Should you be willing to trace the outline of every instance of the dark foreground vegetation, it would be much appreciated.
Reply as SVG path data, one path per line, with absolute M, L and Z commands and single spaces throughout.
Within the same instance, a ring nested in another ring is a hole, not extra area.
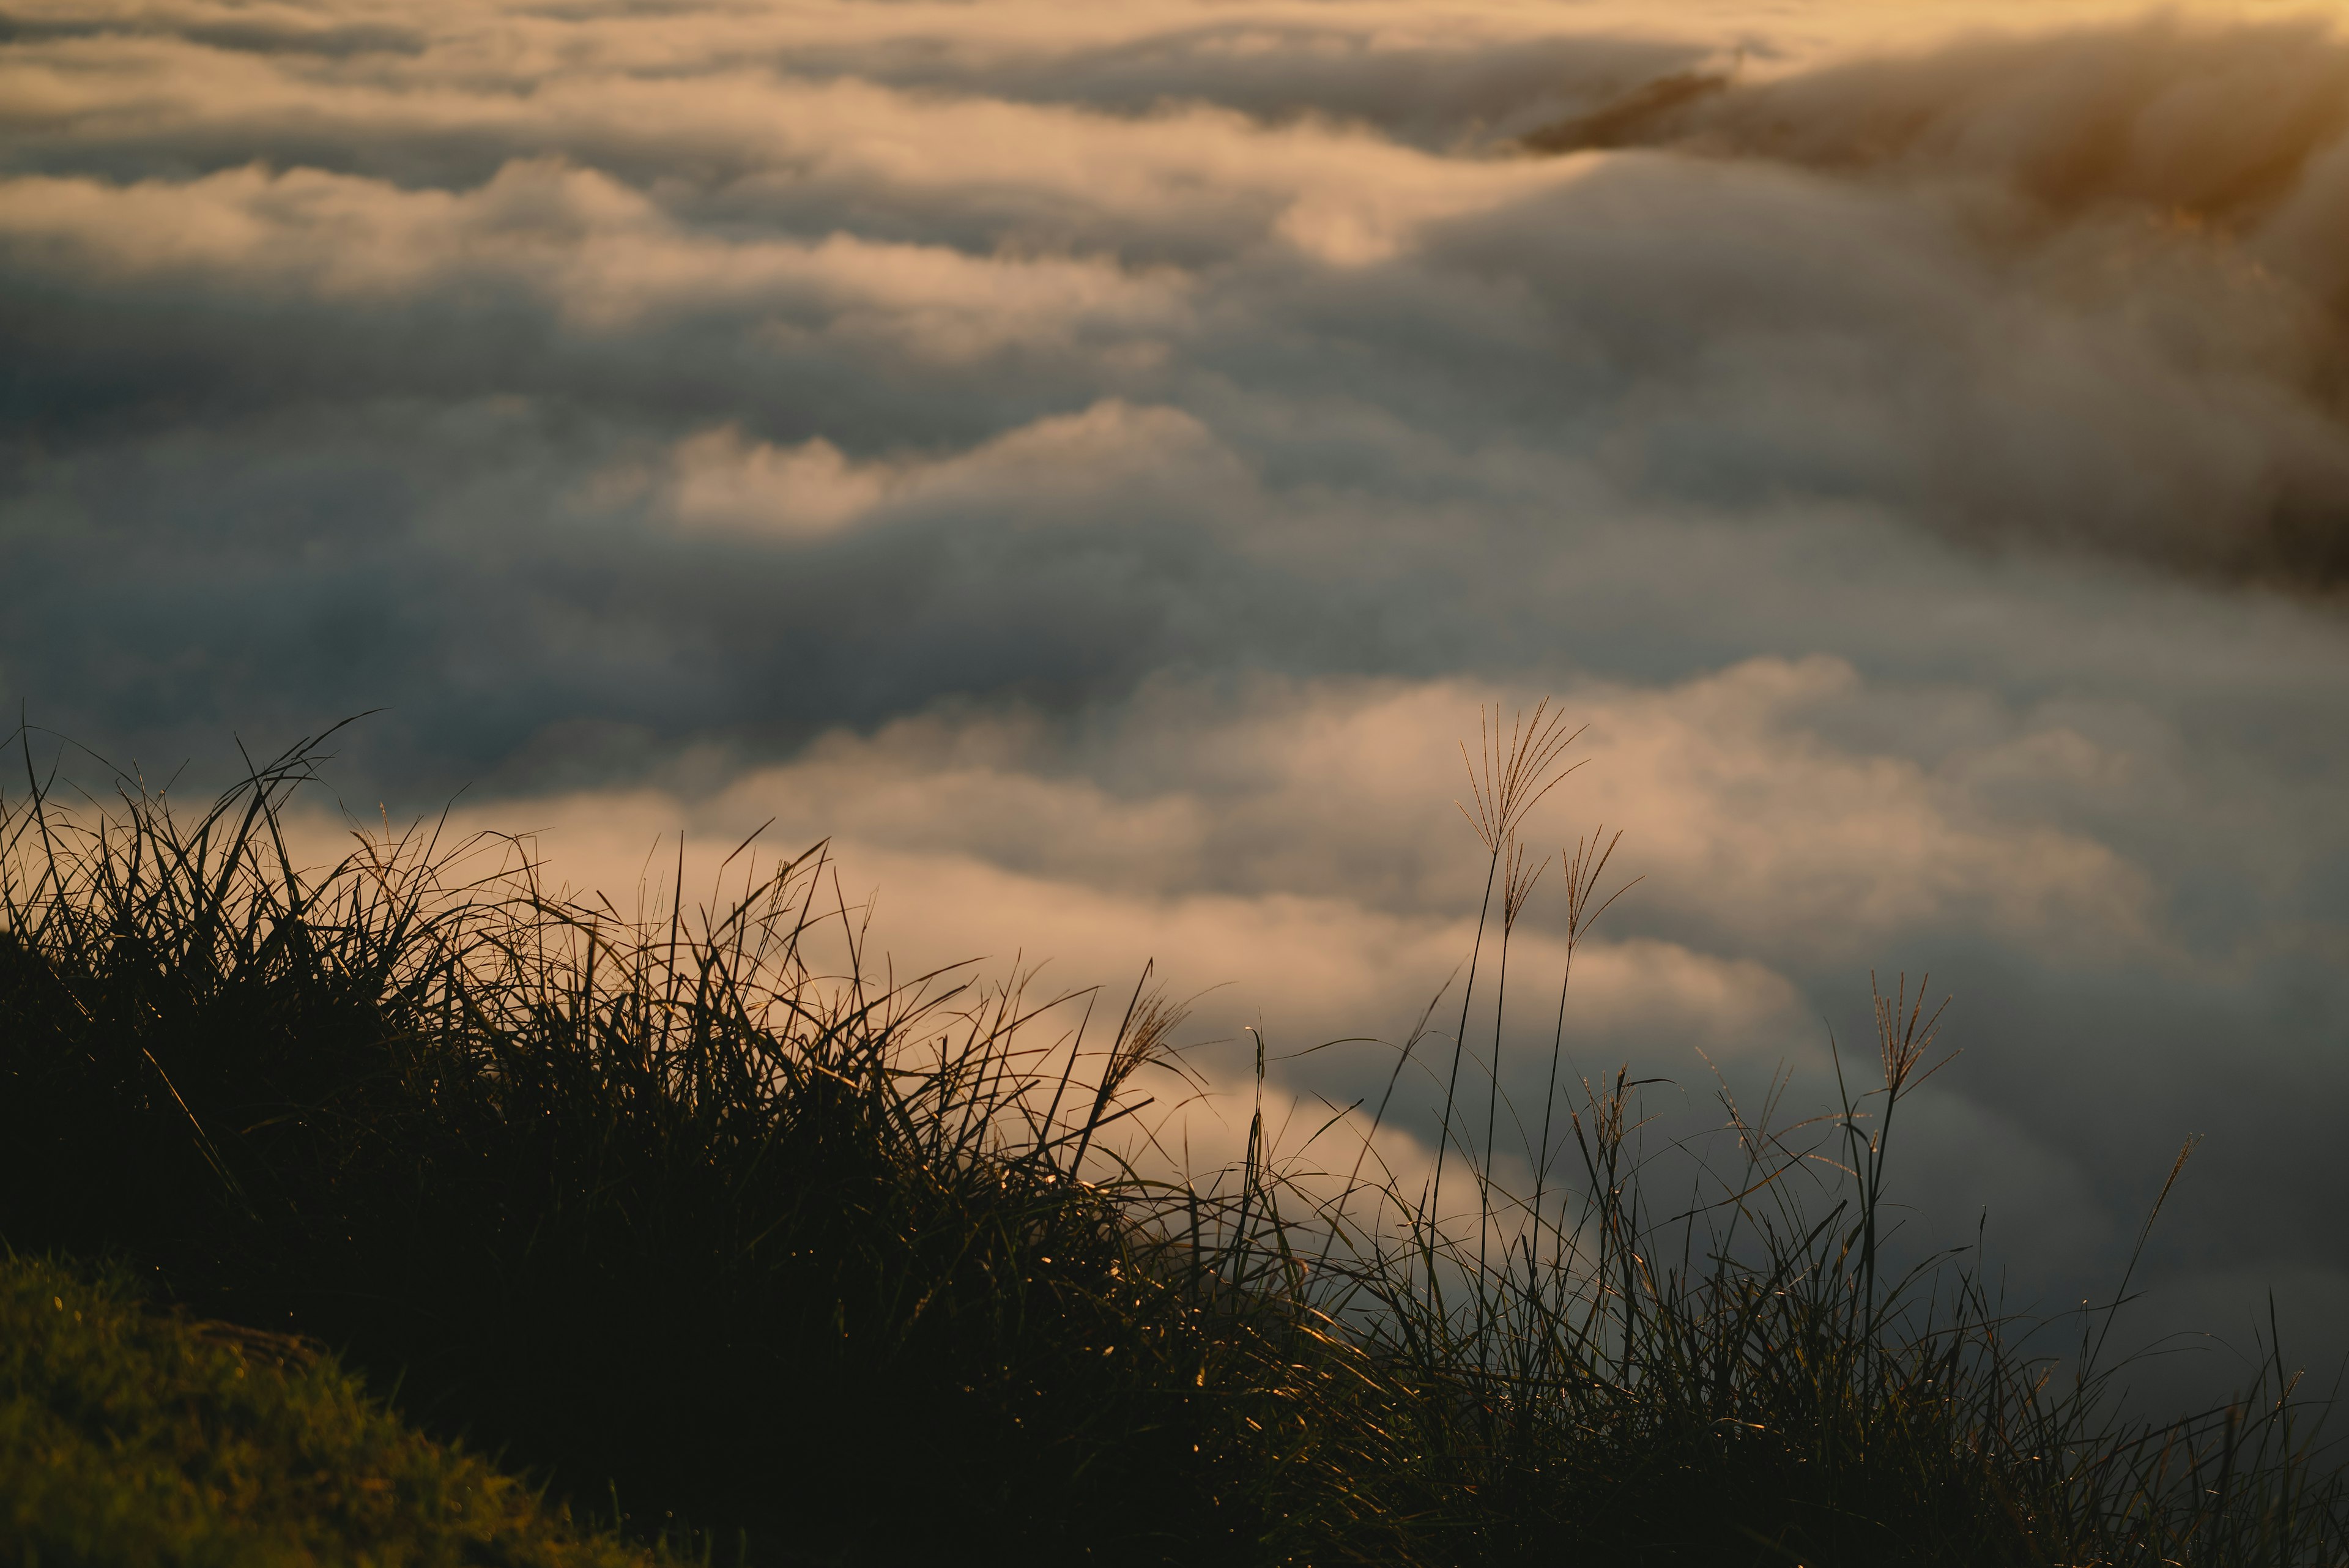
M 323 1342 L 411 1422 L 538 1477 L 549 1501 L 675 1553 L 728 1563 L 2330 1563 L 2346 1562 L 2343 1483 L 2316 1452 L 2283 1365 L 2228 1408 L 2157 1428 L 2123 1422 L 2092 1314 L 2058 1366 L 2035 1356 L 1957 1265 L 1895 1275 L 1878 1235 L 1891 1113 L 1930 1065 L 1930 1022 L 1903 992 L 1885 1005 L 1870 1083 L 1820 1127 L 1836 1167 L 1732 1109 L 1729 1168 L 1698 1212 L 1643 1199 L 1632 1086 L 1559 1077 L 1526 1195 L 1505 1193 L 1491 1161 L 1497 1097 L 1460 1065 L 1532 883 L 1516 834 L 1558 752 L 1539 721 L 1491 747 L 1476 777 L 1492 905 L 1451 1034 L 1414 1042 L 1447 1090 L 1451 1201 L 1476 1214 L 1439 1231 L 1440 1192 L 1401 1191 L 1369 1158 L 1335 1183 L 1271 1158 L 1259 1127 L 1244 1166 L 1208 1183 L 1167 1181 L 1123 1160 L 1144 1075 L 1170 1069 L 1176 1009 L 1142 990 L 1072 1039 L 1071 1012 L 948 977 L 876 986 L 819 849 L 736 883 L 738 897 L 642 920 L 549 892 L 514 858 L 481 876 L 482 846 L 367 836 L 339 864 L 307 871 L 286 840 L 286 804 L 318 753 L 299 747 L 202 812 L 181 812 L 125 780 L 111 801 L 69 798 L 39 772 L 0 805 L 0 1218 L 16 1295 L 66 1297 L 52 1255 L 138 1281 L 157 1311 Z M 414 1440 L 351 1416 L 345 1437 L 302 1451 L 323 1498 L 388 1471 L 365 1450 Z M 40 1562 L 336 1560 L 326 1535 L 283 1552 L 41 1550 Z M 1594 846 L 1561 867 L 1577 938 L 1602 905 Z M 610 1546 L 570 1544 L 464 1548 L 462 1562 L 594 1561 Z M 183 1325 L 172 1366 L 215 1391 L 224 1361 L 191 1360 Z M 119 1282 L 77 1299 L 130 1324 Z M 486 1511 L 521 1505 L 476 1469 Z M 403 1464 L 474 1464 L 423 1444 Z M 285 1374 L 318 1399 L 332 1369 Z M 393 1542 L 381 1561 L 437 1560 Z

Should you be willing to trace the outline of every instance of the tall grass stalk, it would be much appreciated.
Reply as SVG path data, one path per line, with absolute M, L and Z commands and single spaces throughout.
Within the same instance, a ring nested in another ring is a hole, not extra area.
M 1454 803 L 1487 852 L 1487 868 L 1443 1105 L 1442 1130 L 1426 1207 L 1432 1220 L 1440 1218 L 1444 1163 L 1453 1144 L 1453 1122 L 1472 1001 L 1495 885 L 1522 820 L 1580 763 L 1559 766 L 1563 754 L 1582 732 L 1567 730 L 1563 714 L 1550 712 L 1546 698 L 1530 715 L 1517 714 L 1505 734 L 1498 704 L 1488 714 L 1480 709 L 1480 748 L 1474 759 L 1460 746 L 1471 789 L 1471 803 Z M 1433 1286 L 1436 1271 L 1427 1271 Z

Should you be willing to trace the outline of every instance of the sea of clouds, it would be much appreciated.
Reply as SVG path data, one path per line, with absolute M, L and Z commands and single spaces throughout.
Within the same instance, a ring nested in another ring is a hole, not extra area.
M 0 39 L 0 694 L 40 725 L 156 777 L 193 758 L 189 784 L 362 709 L 329 778 L 353 813 L 435 811 L 460 791 L 460 824 L 527 831 L 567 880 L 633 889 L 665 833 L 713 857 L 763 822 L 778 851 L 823 836 L 899 972 L 973 955 L 1122 995 L 1146 958 L 1185 995 L 1216 1098 L 1189 1113 L 1194 1157 L 1221 1158 L 1246 1118 L 1243 1024 L 1271 1040 L 1273 1095 L 1311 1125 L 1384 1083 L 1391 1049 L 1287 1054 L 1340 1034 L 1400 1039 L 1470 948 L 1485 867 L 1454 805 L 1482 703 L 1558 699 L 1588 761 L 1535 819 L 1537 851 L 1621 828 L 1615 869 L 1642 878 L 1578 957 L 1567 1033 L 1577 1066 L 1660 1074 L 1672 1106 L 1794 1071 L 1793 1114 L 1822 1106 L 1829 1038 L 1868 1049 L 1869 974 L 1930 971 L 1961 1057 L 1917 1100 L 1897 1174 L 1919 1237 L 1988 1240 L 2017 1300 L 2055 1309 L 2109 1287 L 2180 1139 L 2207 1136 L 2154 1241 L 2146 1333 L 2192 1323 L 2246 1346 L 2273 1290 L 2290 1353 L 2329 1372 L 2349 1313 L 2349 35 L 2286 10 L 1395 4 L 895 5 L 8 0 Z M 1563 926 L 1555 870 L 1519 929 L 1503 1085 L 1525 1118 L 1539 1110 Z M 1398 1116 L 1399 1163 L 1432 1127 L 1416 1102 Z

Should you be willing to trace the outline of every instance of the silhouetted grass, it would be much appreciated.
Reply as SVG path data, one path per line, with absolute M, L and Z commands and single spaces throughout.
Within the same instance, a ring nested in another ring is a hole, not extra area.
M 17 1249 L 108 1256 L 204 1315 L 326 1340 L 431 1429 L 500 1449 L 582 1501 L 615 1499 L 637 1533 L 680 1532 L 723 1561 L 809 1562 L 2316 1563 L 2343 1562 L 2341 1482 L 2311 1454 L 2282 1367 L 2230 1410 L 2151 1431 L 2122 1426 L 2090 1343 L 2055 1376 L 1955 1267 L 1888 1278 L 1878 1222 L 1892 1112 L 1930 1067 L 1930 1023 L 1903 989 L 1881 1009 L 1880 1080 L 1797 1137 L 1728 1106 L 1733 1147 L 1712 1194 L 1658 1214 L 1642 1189 L 1636 1085 L 1551 1075 L 1530 1194 L 1510 1195 L 1496 1173 L 1498 1089 L 1461 1084 L 1479 974 L 1464 986 L 1442 1127 L 1477 1202 L 1469 1235 L 1363 1159 L 1334 1191 L 1273 1157 L 1258 1117 L 1242 1167 L 1202 1186 L 1152 1178 L 1120 1159 L 1144 1068 L 1165 1064 L 1180 1011 L 1140 987 L 1125 1005 L 1039 1002 L 952 974 L 882 983 L 819 846 L 761 873 L 738 851 L 731 898 L 638 919 L 548 891 L 512 846 L 364 836 L 338 865 L 305 871 L 285 839 L 285 805 L 320 753 L 306 742 L 189 816 L 135 784 L 66 811 L 26 743 L 27 787 L 0 802 L 0 1235 Z M 1540 715 L 1487 745 L 1475 817 L 1503 904 L 1496 974 L 1533 877 L 1518 833 L 1564 745 Z M 1573 948 L 1604 905 L 1598 838 L 1564 857 Z

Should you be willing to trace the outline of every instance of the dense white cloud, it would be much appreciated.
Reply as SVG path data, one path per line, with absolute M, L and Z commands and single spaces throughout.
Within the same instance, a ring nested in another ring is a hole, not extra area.
M 2100 5 L 1547 7 L 1415 4 L 612 7 L 36 0 L 0 36 L 0 696 L 150 770 L 379 705 L 335 776 L 347 799 L 421 807 L 470 783 L 467 822 L 541 834 L 559 875 L 631 888 L 662 832 L 710 857 L 769 817 L 776 847 L 832 836 L 851 897 L 880 888 L 876 930 L 903 965 L 1022 954 L 1063 985 L 1125 984 L 1146 958 L 1200 1002 L 1203 1036 L 1401 1034 L 1473 942 L 1481 865 L 1451 805 L 1480 702 L 1554 693 L 1586 732 L 1537 844 L 1619 826 L 1635 889 L 1578 960 L 1568 1031 L 1578 1063 L 1638 1060 L 1704 1104 L 1711 1062 L 1739 1083 L 1788 1062 L 1812 1094 L 1827 1037 L 1864 1034 L 1868 970 L 1934 969 L 1967 1050 L 1913 1126 L 1937 1235 L 1988 1206 L 2022 1277 L 2064 1298 L 2111 1255 L 2177 1136 L 2211 1134 L 2160 1268 L 2195 1311 L 2227 1317 L 2270 1279 L 2337 1300 L 2343 1179 L 2318 1153 L 2349 1076 L 2348 432 L 2334 369 L 2349 316 L 2349 45 L 2329 21 Z M 1562 957 L 1557 902 L 1537 898 L 1515 940 L 1500 1075 L 1514 1105 L 1537 1099 Z M 1372 1091 L 1392 1061 L 1370 1045 L 1281 1059 L 1273 1087 L 1299 1115 Z M 1399 1166 L 1426 1158 L 1424 1106 L 1381 1135 Z

